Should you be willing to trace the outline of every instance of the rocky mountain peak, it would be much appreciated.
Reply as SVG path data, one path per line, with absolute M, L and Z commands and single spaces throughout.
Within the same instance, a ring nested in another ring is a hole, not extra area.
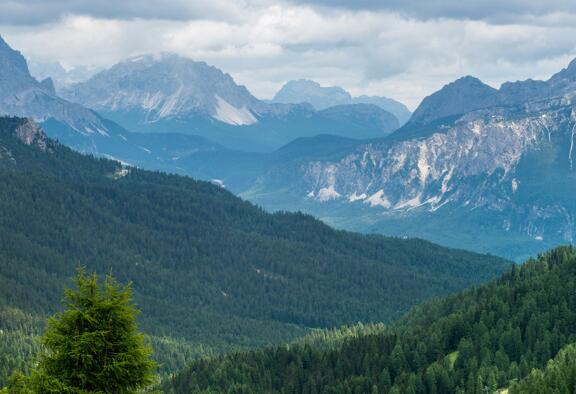
M 243 86 L 237 85 L 232 77 L 213 66 L 171 53 L 152 54 L 132 58 L 117 64 L 107 70 L 101 72 L 85 82 L 74 85 L 62 92 L 66 98 L 97 110 L 110 111 L 134 110 L 145 111 L 146 122 L 154 122 L 166 118 L 194 116 L 212 117 L 225 123 L 246 125 L 257 122 L 255 114 L 259 113 L 263 104 L 258 100 Z

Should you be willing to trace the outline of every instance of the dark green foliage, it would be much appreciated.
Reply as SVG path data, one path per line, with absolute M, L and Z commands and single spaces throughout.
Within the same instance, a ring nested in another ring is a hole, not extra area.
M 571 394 L 576 392 L 576 344 L 572 344 L 563 348 L 554 359 L 549 362 L 544 370 L 533 370 L 530 375 L 519 382 L 512 385 L 509 391 L 512 394 L 537 394 L 541 393 L 560 394 Z
M 309 328 L 322 328 L 365 321 L 390 321 L 398 318 L 414 304 L 438 295 L 446 294 L 493 277 L 508 266 L 508 262 L 499 258 L 443 248 L 421 240 L 406 240 L 336 231 L 307 215 L 282 213 L 272 214 L 241 200 L 222 188 L 187 178 L 123 167 L 117 162 L 83 156 L 50 140 L 46 150 L 26 145 L 14 137 L 14 129 L 24 122 L 19 118 L 0 118 L 0 303 L 27 313 L 48 315 L 59 310 L 60 294 L 69 274 L 79 263 L 98 273 L 112 272 L 120 280 L 134 282 L 134 298 L 143 311 L 140 323 L 156 347 L 161 372 L 168 373 L 193 357 L 236 349 L 281 343 L 306 333 Z M 25 359 L 26 350 L 14 358 Z M 0 375 L 1 384 L 7 375 Z
M 278 347 L 228 355 L 212 360 L 197 361 L 167 385 L 167 391 L 178 393 L 200 392 L 239 393 L 366 393 L 370 392 L 425 393 L 486 393 L 508 386 L 510 382 L 528 375 L 533 368 L 541 368 L 565 345 L 576 340 L 576 249 L 562 246 L 520 267 L 516 266 L 496 281 L 441 300 L 432 301 L 413 309 L 406 318 L 382 332 L 350 339 L 334 349 L 327 349 L 308 344 Z M 573 369 L 560 372 L 555 366 L 549 373 L 553 376 L 564 374 L 571 380 Z M 547 379 L 537 375 L 530 380 L 539 385 Z M 575 360 L 567 352 L 557 363 Z

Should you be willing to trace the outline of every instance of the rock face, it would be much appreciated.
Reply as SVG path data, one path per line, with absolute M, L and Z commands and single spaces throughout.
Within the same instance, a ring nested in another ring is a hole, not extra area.
M 487 206 L 496 206 L 501 202 L 508 200 L 512 192 L 511 187 L 500 188 L 501 183 L 510 186 L 514 172 L 523 155 L 529 150 L 548 141 L 542 131 L 544 127 L 540 115 L 529 116 L 516 120 L 508 120 L 505 112 L 481 112 L 467 115 L 446 132 L 438 132 L 425 139 L 400 141 L 395 143 L 384 141 L 358 146 L 356 150 L 336 162 L 309 162 L 302 169 L 306 184 L 311 186 L 307 195 L 319 201 L 327 201 L 326 190 L 333 190 L 332 198 L 342 199 L 349 202 L 363 202 L 371 206 L 394 210 L 404 210 L 423 208 L 434 211 L 449 203 L 472 207 Z M 554 133 L 561 134 L 560 130 L 554 129 Z M 557 114 L 547 113 L 551 118 Z
M 264 110 L 266 106 L 250 94 L 245 87 L 237 85 L 229 75 L 203 62 L 197 62 L 172 54 L 161 54 L 136 57 L 115 65 L 109 69 L 99 73 L 87 81 L 62 90 L 62 94 L 71 101 L 78 102 L 92 109 L 103 111 L 135 111 L 142 112 L 145 122 L 156 122 L 166 118 L 195 116 L 210 118 L 232 125 L 249 125 L 257 122 L 257 115 Z
M 484 221 L 483 226 L 494 229 L 493 234 L 499 231 L 521 234 L 538 242 L 545 241 L 553 243 L 573 242 L 576 231 L 574 219 L 576 215 L 576 177 L 574 144 L 576 136 L 576 102 L 571 97 L 521 106 L 512 110 L 508 108 L 486 109 L 468 113 L 447 130 L 441 129 L 425 138 L 404 140 L 386 140 L 360 145 L 337 160 L 311 160 L 298 164 L 295 179 L 301 179 L 300 198 L 311 202 L 321 210 L 320 206 L 329 203 L 347 207 L 352 218 L 355 209 L 373 209 L 374 222 L 388 218 L 426 216 L 428 221 L 445 220 L 451 216 L 467 216 L 466 212 L 480 215 Z M 455 238 L 462 223 L 455 223 L 453 229 Z M 434 233 L 427 236 L 434 239 Z
M 47 136 L 42 130 L 34 121 L 27 119 L 21 125 L 16 128 L 14 132 L 17 138 L 25 144 L 31 146 L 29 145 L 34 145 L 38 147 L 41 151 L 46 151 L 47 147 Z
M 394 115 L 398 120 L 399 124 L 402 125 L 410 118 L 411 114 L 405 105 L 395 100 L 385 97 L 373 96 L 364 96 L 354 97 L 348 92 L 340 87 L 324 87 L 314 81 L 301 79 L 287 82 L 275 95 L 271 102 L 280 103 L 311 103 L 316 109 L 321 110 L 335 106 L 354 104 L 370 104 L 375 105 Z

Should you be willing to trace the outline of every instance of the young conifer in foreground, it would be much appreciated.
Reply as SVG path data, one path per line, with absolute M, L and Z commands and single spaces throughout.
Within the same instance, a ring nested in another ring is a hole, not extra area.
M 51 318 L 42 341 L 47 351 L 41 356 L 37 367 L 32 373 L 30 377 L 14 382 L 14 392 L 87 394 L 92 393 L 134 393 L 151 385 L 155 379 L 154 370 L 156 365 L 150 358 L 152 349 L 144 343 L 144 335 L 138 332 L 136 321 L 137 310 L 131 300 L 132 290 L 130 285 L 121 287 L 110 274 L 101 286 L 95 274 L 88 275 L 80 269 L 74 280 L 75 288 L 65 290 L 65 311 Z M 21 387 L 22 380 L 26 383 L 25 388 Z

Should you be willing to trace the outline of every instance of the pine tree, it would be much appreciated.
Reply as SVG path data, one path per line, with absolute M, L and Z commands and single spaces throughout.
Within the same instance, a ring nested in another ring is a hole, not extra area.
M 145 344 L 143 334 L 138 332 L 136 322 L 137 311 L 131 301 L 132 290 L 130 284 L 122 288 L 109 274 L 101 287 L 96 274 L 88 275 L 80 269 L 75 278 L 76 289 L 65 289 L 66 311 L 51 318 L 42 340 L 47 352 L 41 356 L 37 369 L 32 374 L 30 380 L 32 390 L 37 393 L 113 393 L 124 394 L 133 393 L 154 383 L 155 363 L 150 359 L 151 349 Z

